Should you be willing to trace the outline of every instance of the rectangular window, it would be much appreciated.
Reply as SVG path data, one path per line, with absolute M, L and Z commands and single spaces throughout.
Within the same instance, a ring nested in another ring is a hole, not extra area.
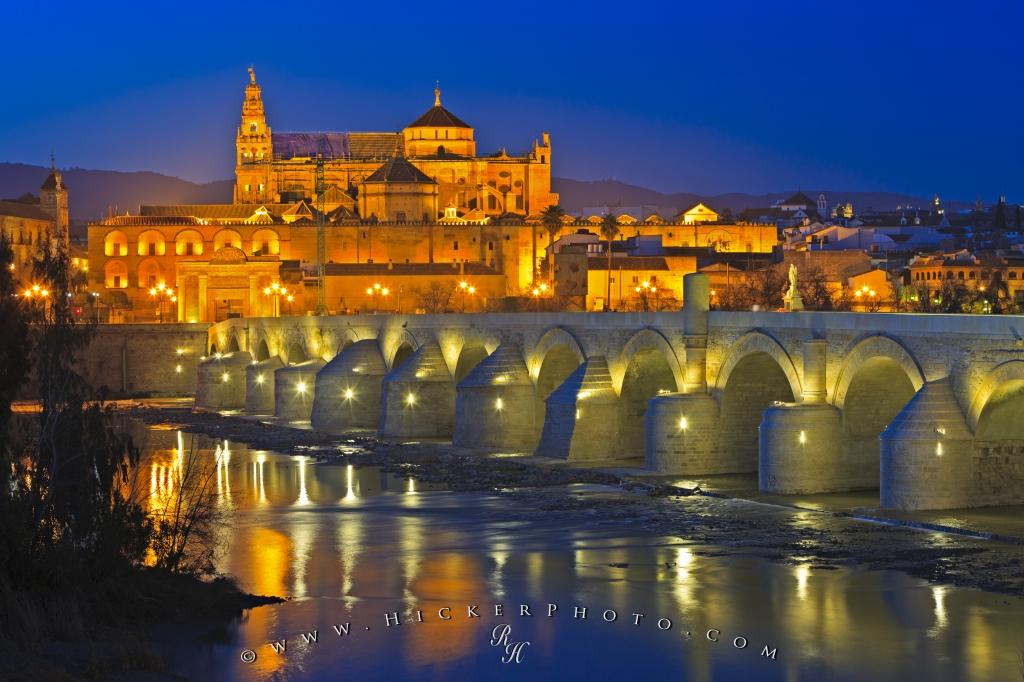
M 148 245 L 148 255 L 153 256 L 157 255 L 156 254 L 156 245 L 155 243 L 151 243 L 149 244 Z
M 454 251 L 458 251 L 459 249 L 459 244 L 457 240 L 453 241 L 453 249 Z
M 258 184 L 258 192 L 262 194 L 264 191 L 265 186 L 263 183 L 259 183 L 261 184 Z
M 249 184 L 244 184 L 244 191 L 246 192 L 250 192 L 251 188 L 251 185 Z
M 185 245 L 185 255 L 191 256 L 194 255 L 194 244 L 191 242 L 187 242 Z
M 488 209 L 491 210 L 496 210 L 496 199 L 493 195 L 489 195 L 488 198 Z
M 493 241 L 488 241 L 488 251 L 493 251 L 494 249 L 494 245 Z M 1015 278 L 1015 275 L 1012 275 L 1011 278 Z
M 404 222 L 406 219 L 406 213 L 402 211 L 398 211 L 400 212 L 396 212 L 396 220 L 400 222 Z
M 121 286 L 121 279 L 120 275 L 114 275 L 113 278 L 113 287 L 116 288 L 120 288 Z

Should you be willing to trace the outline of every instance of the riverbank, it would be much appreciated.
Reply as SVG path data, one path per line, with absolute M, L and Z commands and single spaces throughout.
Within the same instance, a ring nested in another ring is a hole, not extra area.
M 94 580 L 87 585 L 69 586 L 59 590 L 16 590 L 0 584 L 0 624 L 0 679 L 12 682 L 61 682 L 79 680 L 118 679 L 173 680 L 178 678 L 168 673 L 166 662 L 146 643 L 145 631 L 154 627 L 173 627 L 186 630 L 227 623 L 237 619 L 249 608 L 284 602 L 281 598 L 248 594 L 239 590 L 231 580 L 220 578 L 211 581 L 145 568 Z
M 979 589 L 998 594 L 1024 596 L 1024 546 L 955 532 L 880 523 L 842 512 L 796 508 L 780 504 L 726 497 L 639 476 L 614 468 L 581 468 L 524 456 L 480 455 L 443 443 L 388 444 L 370 435 L 338 437 L 288 425 L 212 413 L 193 412 L 188 407 L 123 406 L 124 413 L 151 425 L 182 429 L 285 454 L 308 455 L 324 462 L 372 466 L 460 491 L 487 491 L 508 498 L 507 517 L 528 522 L 572 522 L 576 520 L 626 526 L 650 533 L 672 536 L 710 548 L 703 553 L 753 556 L 781 563 L 806 565 L 809 570 L 830 570 L 842 567 L 897 570 L 931 582 Z M 609 486 L 607 495 L 582 494 L 581 484 Z

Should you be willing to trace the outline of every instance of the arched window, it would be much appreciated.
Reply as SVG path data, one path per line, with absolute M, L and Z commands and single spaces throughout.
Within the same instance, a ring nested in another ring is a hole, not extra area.
M 163 235 L 159 232 L 155 230 L 147 230 L 139 235 L 137 253 L 141 256 L 149 255 L 150 256 L 161 256 L 165 254 L 165 241 Z
M 118 289 L 126 288 L 128 286 L 127 277 L 127 268 L 123 261 L 115 260 L 111 260 L 106 263 L 104 267 L 104 283 L 107 288 Z
M 127 237 L 123 231 L 115 230 L 107 234 L 104 239 L 104 255 L 109 256 L 127 256 L 128 242 Z
M 225 229 L 218 232 L 214 237 L 214 252 L 218 251 L 225 246 L 232 246 L 242 250 L 242 239 L 240 235 L 237 231 L 229 229 Z
M 203 254 L 203 237 L 197 230 L 184 230 L 177 235 L 175 239 L 175 253 L 179 256 L 198 256 Z
M 258 252 L 262 255 L 279 255 L 280 251 L 280 245 L 279 236 L 274 230 L 263 228 L 255 231 L 252 236 L 252 253 L 255 254 Z
M 138 268 L 138 286 L 143 289 L 149 289 L 157 286 L 162 283 L 166 283 L 164 280 L 162 270 L 158 262 L 152 258 L 148 258 L 141 263 Z

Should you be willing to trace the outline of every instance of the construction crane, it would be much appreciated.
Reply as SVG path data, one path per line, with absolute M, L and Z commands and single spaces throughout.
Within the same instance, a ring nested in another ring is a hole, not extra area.
M 318 153 L 316 158 L 315 177 L 316 227 L 317 232 L 316 237 L 317 296 L 316 315 L 326 315 L 325 294 L 325 264 L 326 260 L 325 235 L 325 195 L 326 191 L 325 174 L 325 162 L 323 154 Z

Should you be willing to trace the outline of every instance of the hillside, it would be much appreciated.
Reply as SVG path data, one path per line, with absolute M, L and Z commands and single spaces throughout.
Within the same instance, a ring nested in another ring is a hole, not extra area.
M 748 208 L 765 207 L 794 193 L 795 189 L 783 189 L 776 193 L 757 195 L 736 192 L 717 195 L 701 195 L 683 192 L 667 194 L 613 180 L 581 181 L 555 177 L 552 181 L 554 191 L 560 192 L 560 204 L 570 211 L 578 211 L 586 207 L 609 205 L 633 206 L 640 205 L 675 206 L 681 210 L 701 201 L 718 211 L 728 208 L 735 212 Z M 891 210 L 901 205 L 926 206 L 930 203 L 926 198 L 896 193 L 842 191 L 801 188 L 803 192 L 814 200 L 823 191 L 830 206 L 840 202 L 851 202 L 857 210 Z M 966 206 L 966 204 L 945 202 L 947 206 L 954 208 Z
M 125 210 L 137 212 L 140 204 L 209 203 L 231 202 L 233 181 L 225 180 L 202 184 L 193 183 L 179 178 L 146 171 L 124 172 L 71 168 L 62 170 L 64 181 L 69 191 L 69 209 L 72 222 L 83 222 L 105 216 L 109 207 L 122 214 Z M 0 198 L 17 198 L 28 191 L 38 196 L 38 190 L 50 169 L 44 167 L 13 163 L 0 163 Z
M 125 172 L 70 168 L 63 171 L 64 180 L 69 189 L 71 220 L 77 224 L 105 216 L 110 208 L 122 214 L 125 210 L 136 212 L 141 204 L 212 203 L 229 203 L 232 196 L 232 180 L 221 180 L 203 184 L 194 183 L 175 177 L 147 171 Z M 777 193 L 760 195 L 733 193 L 708 196 L 682 192 L 667 194 L 613 180 L 581 181 L 564 178 L 552 178 L 553 189 L 560 193 L 562 206 L 571 211 L 579 211 L 586 207 L 609 205 L 635 206 L 646 204 L 684 209 L 700 200 L 719 211 L 729 208 L 735 212 L 750 207 L 764 207 L 790 195 L 794 190 L 781 190 Z M 14 163 L 0 163 L 0 198 L 16 198 L 27 192 L 36 194 L 48 171 L 45 167 Z M 830 206 L 842 200 L 852 202 L 857 210 L 875 209 L 880 210 L 892 209 L 899 205 L 927 206 L 928 199 L 895 193 L 871 192 L 849 192 L 824 190 Z M 803 189 L 804 193 L 814 199 L 821 190 Z

